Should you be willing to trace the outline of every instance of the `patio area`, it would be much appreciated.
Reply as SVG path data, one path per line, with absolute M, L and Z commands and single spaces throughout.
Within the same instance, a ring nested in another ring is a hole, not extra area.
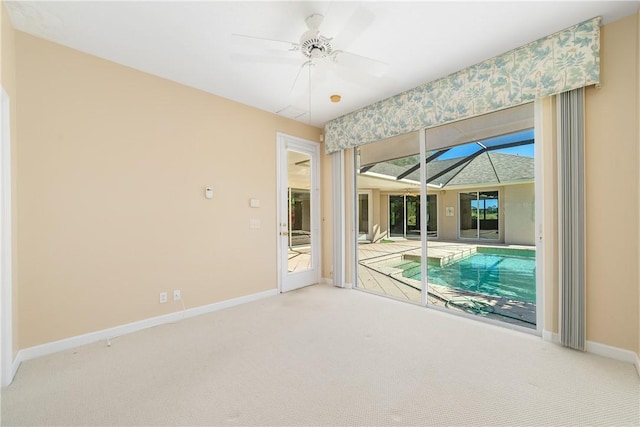
M 357 287 L 366 291 L 420 304 L 422 300 L 422 285 L 420 280 L 416 280 L 403 276 L 403 270 L 397 267 L 402 261 L 413 260 L 419 263 L 421 258 L 421 242 L 416 240 L 395 240 L 382 243 L 359 243 L 358 248 L 358 262 Z M 466 291 L 436 284 L 430 282 L 427 297 L 428 303 L 443 307 L 534 329 L 536 325 L 536 307 L 534 303 Z M 506 245 L 435 241 L 428 241 L 428 254 L 429 264 L 445 265 L 473 255 L 478 247 L 518 249 L 534 249 L 529 246 Z M 294 248 L 290 248 L 288 256 L 289 272 L 301 271 L 310 268 L 311 259 L 309 246 L 301 246 Z
M 420 261 L 421 253 L 421 242 L 412 240 L 399 240 L 382 243 L 366 243 L 358 245 L 358 288 L 398 299 L 421 303 L 421 281 L 403 277 L 402 270 L 396 267 L 401 260 L 412 259 Z M 447 307 L 453 310 L 461 311 L 529 328 L 536 328 L 536 306 L 532 303 L 460 290 L 430 283 L 427 297 L 429 304 Z M 474 254 L 478 246 L 521 249 L 534 249 L 527 246 L 501 245 L 486 245 L 455 242 L 428 241 L 428 262 L 445 265 Z
M 298 271 L 302 271 L 307 270 L 311 268 L 311 246 L 298 246 L 296 247 L 289 247 L 288 252 L 288 272 L 290 273 Z

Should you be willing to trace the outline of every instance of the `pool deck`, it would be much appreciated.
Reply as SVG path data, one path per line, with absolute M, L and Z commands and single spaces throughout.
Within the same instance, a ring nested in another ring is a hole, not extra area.
M 298 246 L 300 247 L 289 248 L 288 253 L 288 271 L 293 272 L 311 269 L 311 250 L 310 246 Z
M 421 256 L 421 242 L 413 240 L 399 240 L 385 243 L 362 243 L 358 245 L 358 287 L 371 292 L 385 295 L 398 299 L 408 300 L 417 303 L 421 303 L 421 282 L 403 277 L 402 270 L 394 267 L 404 257 L 419 260 Z M 467 292 L 433 284 L 428 285 L 428 303 L 470 313 L 529 328 L 535 328 L 536 316 L 535 304 L 503 298 Z M 535 249 L 529 246 L 435 241 L 428 241 L 427 254 L 431 262 L 437 262 L 444 265 L 475 253 L 478 246 L 484 246 L 515 249 Z
M 403 257 L 420 261 L 421 255 L 421 242 L 416 240 L 396 240 L 388 243 L 359 243 L 358 248 L 358 274 L 357 287 L 370 292 L 385 295 L 396 299 L 405 300 L 420 304 L 422 299 L 421 282 L 402 276 L 402 270 L 394 267 L 401 261 Z M 430 304 L 446 307 L 453 310 L 462 311 L 529 328 L 535 328 L 536 316 L 535 304 L 458 290 L 434 284 L 429 284 L 427 299 Z M 428 241 L 427 254 L 430 261 L 445 265 L 473 254 L 479 246 L 515 249 L 534 249 L 529 246 L 510 245 L 436 241 Z M 310 247 L 301 246 L 289 249 L 288 270 L 292 272 L 308 269 L 311 262 Z

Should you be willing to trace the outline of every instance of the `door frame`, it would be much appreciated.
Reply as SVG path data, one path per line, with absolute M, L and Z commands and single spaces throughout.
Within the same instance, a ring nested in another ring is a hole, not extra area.
M 278 132 L 276 134 L 277 200 L 277 218 L 276 229 L 277 251 L 277 271 L 278 291 L 281 293 L 318 283 L 321 275 L 321 242 L 320 179 L 320 157 L 319 144 L 315 142 L 286 134 Z M 312 268 L 304 271 L 289 274 L 287 267 L 287 257 L 288 246 L 286 236 L 280 233 L 289 232 L 287 177 L 287 150 L 290 150 L 309 155 L 311 159 L 311 186 L 310 190 L 311 206 L 311 262 Z
M 463 237 L 461 234 L 461 224 L 462 218 L 460 214 L 461 210 L 460 198 L 460 194 L 465 193 L 469 193 L 476 192 L 476 201 L 480 201 L 479 196 L 480 192 L 498 192 L 498 210 L 499 216 L 502 211 L 502 191 L 497 188 L 491 187 L 489 188 L 471 189 L 464 191 L 457 191 L 457 209 L 458 213 L 457 218 L 457 231 L 458 239 L 464 241 L 473 241 L 480 242 L 499 243 L 504 242 L 503 230 L 500 226 L 500 221 L 498 221 L 498 239 L 480 239 L 480 220 L 478 216 L 476 227 L 476 237 Z
M 536 282 L 536 330 L 489 319 L 462 312 L 458 313 L 442 307 L 427 303 L 428 282 L 428 272 L 425 263 L 421 263 L 421 274 L 423 287 L 427 292 L 422 292 L 422 300 L 421 305 L 431 309 L 448 313 L 501 327 L 506 327 L 523 332 L 540 336 L 550 335 L 545 325 L 545 315 L 549 309 L 545 303 L 545 285 L 544 280 L 547 270 L 551 270 L 556 259 L 551 256 L 545 260 L 546 255 L 542 232 L 546 229 L 549 235 L 548 239 L 553 239 L 552 224 L 545 222 L 545 203 L 551 203 L 554 196 L 544 189 L 546 178 L 544 172 L 548 166 L 544 164 L 544 152 L 549 149 L 550 141 L 543 138 L 543 126 L 552 126 L 543 121 L 543 108 L 541 100 L 535 100 L 534 105 L 534 158 L 535 176 L 534 180 L 535 214 Z M 345 210 L 352 209 L 357 205 L 357 168 L 354 162 L 354 169 L 346 172 L 350 181 L 347 185 L 354 190 L 355 196 L 348 198 Z M 420 219 L 422 229 L 426 230 L 426 207 L 427 185 L 420 187 L 421 207 Z M 426 128 L 420 130 L 420 159 L 427 159 Z M 348 263 L 354 267 L 354 283 L 357 283 L 358 258 L 356 253 L 348 253 Z M 495 187 L 491 187 L 487 189 L 477 187 L 476 191 L 499 191 L 499 213 L 504 211 L 503 191 Z M 421 255 L 423 259 L 428 259 L 426 233 L 421 233 Z M 444 203 L 439 198 L 438 215 L 438 229 L 439 237 L 442 232 L 440 221 L 442 211 L 445 207 Z M 353 241 L 357 240 L 356 228 L 352 226 L 350 230 L 344 230 Z M 488 244 L 504 242 L 504 225 L 500 231 L 500 240 L 485 240 Z M 420 168 L 420 182 L 426 182 L 426 166 Z M 459 237 L 459 217 L 456 221 L 457 235 L 460 240 L 466 240 L 483 243 L 478 239 L 465 239 Z M 390 227 L 391 209 L 389 209 L 388 220 L 388 235 L 391 240 Z M 386 202 L 389 207 L 391 195 L 398 195 L 398 193 L 388 193 Z M 456 193 L 456 204 L 459 216 L 459 192 Z
M 10 99 L 4 88 L 0 88 L 1 95 L 0 118 L 1 122 L 0 131 L 0 233 L 1 237 L 0 244 L 0 306 L 1 312 L 0 343 L 0 386 L 5 387 L 11 383 L 15 374 L 15 370 L 13 366 L 13 319 L 12 280 L 12 232 L 11 151 L 10 110 Z

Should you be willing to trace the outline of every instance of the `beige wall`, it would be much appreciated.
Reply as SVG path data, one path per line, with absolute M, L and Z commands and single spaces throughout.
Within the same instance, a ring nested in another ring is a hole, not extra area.
M 16 65 L 19 94 L 18 113 L 18 218 L 21 226 L 18 246 L 20 285 L 19 318 L 20 349 L 176 311 L 182 308 L 180 302 L 158 303 L 158 292 L 179 289 L 188 308 L 276 288 L 276 131 L 318 141 L 321 130 L 103 60 L 16 31 Z M 203 198 L 204 186 L 214 187 L 213 200 Z M 249 209 L 249 198 L 261 199 L 260 209 Z M 249 219 L 261 219 L 261 229 L 249 229 Z
M 388 238 L 389 218 L 389 194 L 381 192 L 380 190 L 373 190 L 378 196 L 373 198 L 377 203 L 374 204 L 374 230 L 378 229 L 378 233 L 374 233 L 374 237 L 373 241 L 376 242 Z
M 458 192 L 451 190 L 444 190 L 435 193 L 438 197 L 438 238 L 442 240 L 458 240 Z M 454 211 L 454 215 L 449 217 L 446 216 L 446 207 L 453 207 Z
M 10 98 L 10 125 L 12 182 L 12 265 L 12 326 L 13 330 L 12 345 L 14 357 L 18 350 L 19 331 L 18 326 L 19 300 L 18 277 L 18 263 L 17 240 L 18 233 L 17 198 L 17 156 L 16 143 L 17 139 L 16 102 L 17 97 L 15 61 L 15 32 L 3 3 L 0 7 L 0 26 L 1 32 L 0 61 L 0 78 L 2 87 Z
M 504 243 L 518 245 L 535 245 L 535 207 L 534 203 L 535 195 L 535 191 L 534 184 L 521 184 L 517 185 L 504 186 L 500 194 L 502 213 L 500 216 L 504 219 Z
M 586 130 L 585 145 L 586 166 L 587 324 L 587 336 L 588 340 L 634 351 L 638 350 L 639 273 L 637 267 L 640 257 L 638 235 L 638 207 L 640 194 L 638 168 L 638 61 L 638 21 L 635 15 L 604 26 L 601 33 L 601 89 L 588 88 L 586 95 Z
M 640 81 L 640 10 L 637 14 L 636 29 L 637 27 L 636 36 L 636 48 L 637 56 L 636 81 Z M 640 144 L 640 105 L 636 114 L 636 119 L 638 134 L 637 136 L 638 140 L 638 144 Z M 638 344 L 636 352 L 638 359 L 640 360 L 640 313 L 638 319 L 638 329 L 637 333 L 638 337 Z M 640 311 L 640 280 L 638 280 L 638 311 Z M 640 242 L 640 213 L 638 216 L 638 232 L 637 241 Z M 637 106 L 640 102 L 640 84 L 638 84 L 637 99 Z M 640 279 L 640 262 L 637 263 L 638 269 L 638 276 Z M 640 148 L 638 154 L 637 164 L 640 165 Z M 640 212 L 640 196 L 638 199 L 638 212 Z M 638 361 L 636 366 L 640 373 L 640 361 Z M 640 175 L 639 177 L 639 187 L 640 185 Z

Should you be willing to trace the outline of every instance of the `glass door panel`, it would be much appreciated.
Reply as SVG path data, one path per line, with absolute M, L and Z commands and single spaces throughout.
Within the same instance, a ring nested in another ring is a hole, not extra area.
M 465 238 L 477 239 L 477 223 L 478 213 L 477 192 L 461 192 L 459 195 L 459 237 L 464 239 Z
M 419 144 L 411 142 L 409 134 L 404 144 L 397 144 L 386 140 L 360 147 L 356 159 L 356 183 L 358 196 L 354 200 L 359 211 L 356 216 L 358 224 L 356 286 L 369 292 L 416 303 L 422 303 L 422 289 L 420 260 L 422 249 L 420 237 L 420 164 Z M 362 237 L 368 228 L 370 235 L 365 241 Z M 412 145 L 418 151 L 413 151 Z
M 288 197 L 287 201 L 288 217 L 288 274 L 298 273 L 312 269 L 313 254 L 311 214 L 311 155 L 292 150 L 287 150 L 288 178 Z
M 405 198 L 406 208 L 406 238 L 416 239 L 420 239 L 420 196 L 407 195 Z
M 479 238 L 489 240 L 497 240 L 500 238 L 499 229 L 499 206 L 498 191 L 486 191 L 484 192 L 479 192 L 478 204 L 479 206 L 478 228 Z
M 389 237 L 405 237 L 405 217 L 404 196 L 394 195 L 389 195 Z
M 438 237 L 438 210 L 437 195 L 431 194 L 427 196 L 427 212 L 426 216 L 427 228 L 427 237 L 436 238 Z
M 299 189 L 290 189 L 289 194 L 289 224 L 290 228 L 289 235 L 289 247 L 293 250 L 302 250 L 308 246 L 309 255 L 311 250 L 311 225 L 310 221 L 311 203 L 309 190 Z
M 358 240 L 368 240 L 370 227 L 369 222 L 369 202 L 369 193 L 359 193 L 358 196 Z
M 428 260 L 426 264 L 427 290 L 427 303 L 459 313 L 463 313 L 532 329 L 536 329 L 536 259 L 534 205 L 534 159 L 532 130 L 520 133 L 446 148 L 430 152 L 427 139 L 427 153 L 426 178 L 428 191 L 426 209 L 427 236 L 437 235 L 437 239 L 426 240 Z M 439 231 L 437 223 L 437 212 L 441 214 Z M 508 213 L 502 210 L 502 206 L 509 206 Z

